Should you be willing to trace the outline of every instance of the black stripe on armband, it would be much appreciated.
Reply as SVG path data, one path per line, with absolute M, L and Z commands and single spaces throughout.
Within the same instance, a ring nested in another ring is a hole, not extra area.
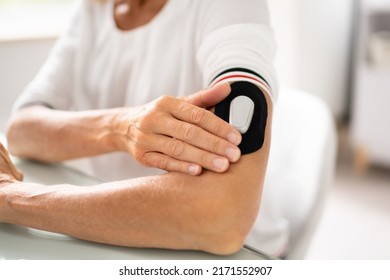
M 239 146 L 242 154 L 247 154 L 252 153 L 258 150 L 263 146 L 267 121 L 268 110 L 266 98 L 258 86 L 250 82 L 242 81 L 231 83 L 231 92 L 228 97 L 215 106 L 215 114 L 239 130 L 242 135 L 242 141 Z

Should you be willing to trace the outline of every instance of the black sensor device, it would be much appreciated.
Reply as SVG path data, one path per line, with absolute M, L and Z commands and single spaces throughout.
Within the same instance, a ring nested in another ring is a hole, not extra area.
M 242 135 L 242 141 L 238 147 L 240 148 L 242 155 L 252 153 L 258 150 L 263 146 L 265 135 L 268 111 L 266 99 L 259 87 L 252 83 L 244 81 L 239 81 L 231 84 L 231 92 L 228 97 L 215 106 L 215 114 L 239 130 Z

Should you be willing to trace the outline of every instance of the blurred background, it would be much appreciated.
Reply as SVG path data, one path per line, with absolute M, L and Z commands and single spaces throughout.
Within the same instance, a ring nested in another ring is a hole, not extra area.
M 324 100 L 330 108 L 338 128 L 338 154 L 335 179 L 328 194 L 324 211 L 306 255 L 306 259 L 390 259 L 390 0 L 269 0 L 271 17 L 278 45 L 276 64 L 281 86 L 305 91 Z M 65 26 L 73 0 L 0 0 L 0 131 L 4 132 L 13 102 L 39 69 L 56 39 Z

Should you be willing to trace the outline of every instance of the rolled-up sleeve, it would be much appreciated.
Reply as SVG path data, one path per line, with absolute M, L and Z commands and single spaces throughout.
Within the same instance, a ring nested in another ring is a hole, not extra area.
M 252 82 L 259 86 L 264 92 L 268 93 L 273 101 L 277 99 L 278 86 L 273 63 L 276 47 L 272 29 L 269 24 L 268 10 L 266 1 L 258 0 L 244 0 L 240 1 L 232 0 L 214 0 L 212 1 L 205 1 L 199 25 L 200 25 L 198 36 L 199 46 L 197 53 L 197 61 L 202 73 L 203 85 L 206 87 L 219 82 L 232 82 L 240 80 Z

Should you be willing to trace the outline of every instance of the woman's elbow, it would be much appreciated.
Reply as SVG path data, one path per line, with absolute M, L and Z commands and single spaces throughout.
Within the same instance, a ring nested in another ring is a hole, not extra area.
M 237 228 L 227 228 L 225 232 L 221 232 L 216 236 L 212 236 L 215 238 L 210 238 L 209 241 L 205 245 L 203 250 L 210 253 L 218 255 L 228 255 L 236 253 L 243 247 L 244 243 L 249 232 L 242 231 Z
M 244 244 L 246 239 L 252 228 L 258 212 L 259 206 L 258 200 L 249 202 L 248 205 L 233 204 L 227 201 L 220 201 L 219 207 L 214 205 L 212 213 L 203 214 L 208 217 L 204 226 L 202 241 L 203 241 L 203 246 L 202 250 L 219 255 L 226 255 L 233 254 L 239 251 Z

